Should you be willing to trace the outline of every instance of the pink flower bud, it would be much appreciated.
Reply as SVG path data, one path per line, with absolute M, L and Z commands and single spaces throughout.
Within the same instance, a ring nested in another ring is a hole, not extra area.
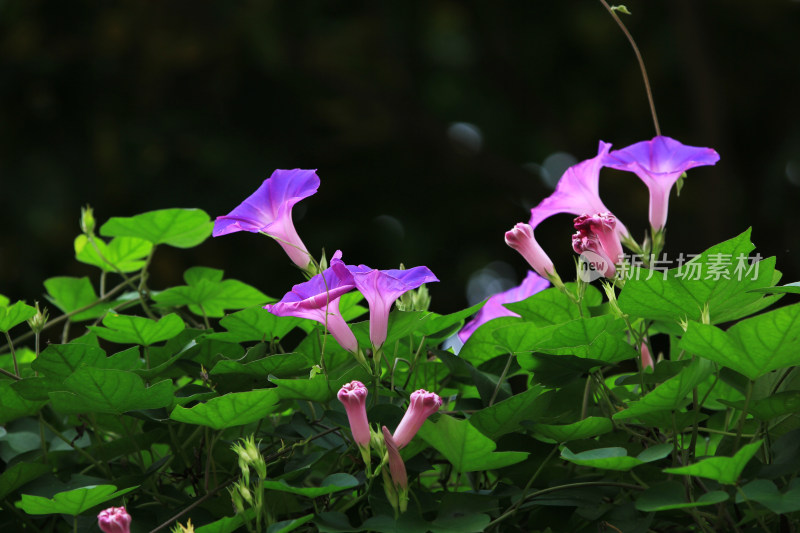
M 421 427 L 427 418 L 438 410 L 442 404 L 442 400 L 437 394 L 426 391 L 423 388 L 411 393 L 409 406 L 403 418 L 397 427 L 393 436 L 398 448 L 402 448 L 408 444 Z
M 607 278 L 612 278 L 616 275 L 616 270 L 614 265 L 603 249 L 598 239 L 593 235 L 584 233 L 579 231 L 572 236 L 572 245 L 575 252 L 584 256 L 584 260 L 590 263 L 592 268 Z
M 337 395 L 338 399 L 343 403 L 348 417 L 354 441 L 362 448 L 368 448 L 371 436 L 366 411 L 366 399 L 368 391 L 364 384 L 359 381 L 353 381 L 343 385 Z
M 98 515 L 98 525 L 104 533 L 130 533 L 130 527 L 131 517 L 126 511 L 125 506 L 121 507 L 112 507 L 101 511 Z
M 394 485 L 402 490 L 407 490 L 408 486 L 407 472 L 403 461 L 398 449 L 398 445 L 386 426 L 382 426 L 382 431 L 388 454 L 390 471 L 391 477 Z
M 619 235 L 617 231 L 617 220 L 615 216 L 608 212 L 602 212 L 593 215 L 585 214 L 574 219 L 574 225 L 575 229 L 587 234 L 592 234 L 597 237 L 605 253 L 612 261 L 615 264 L 620 262 L 623 255 L 623 251 Z
M 517 251 L 518 251 L 534 270 L 541 276 L 550 279 L 555 271 L 553 263 L 534 238 L 533 229 L 531 225 L 524 223 L 517 223 L 513 229 L 505 233 L 505 243 Z
M 641 360 L 641 364 L 643 369 L 647 367 L 654 370 L 654 362 L 646 342 L 642 342 L 640 348 Z

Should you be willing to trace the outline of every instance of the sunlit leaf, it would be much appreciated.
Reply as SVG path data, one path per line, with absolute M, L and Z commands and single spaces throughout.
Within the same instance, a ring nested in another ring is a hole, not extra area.
M 177 314 L 171 313 L 156 320 L 143 317 L 123 315 L 110 313 L 104 317 L 102 322 L 105 327 L 95 326 L 89 326 L 89 329 L 102 338 L 117 343 L 131 343 L 149 346 L 155 343 L 173 338 L 185 329 L 185 325 L 183 321 Z
M 7 332 L 15 326 L 24 322 L 35 315 L 36 311 L 35 307 L 28 305 L 21 301 L 17 301 L 12 306 L 0 306 L 0 332 Z
M 30 515 L 65 514 L 76 516 L 95 506 L 123 495 L 135 490 L 138 486 L 130 487 L 119 491 L 115 485 L 95 485 L 57 493 L 52 498 L 23 494 L 21 500 L 14 504 Z
M 200 244 L 211 234 L 213 223 L 205 211 L 198 209 L 188 209 L 172 208 L 152 211 L 130 217 L 113 217 L 100 227 L 100 234 L 109 237 L 135 237 L 143 239 L 155 244 L 165 244 L 180 248 L 189 248 Z
M 119 237 L 112 239 L 108 244 L 96 237 L 93 244 L 85 234 L 80 234 L 74 241 L 75 256 L 78 261 L 98 267 L 107 272 L 119 272 L 128 273 L 140 270 L 146 263 L 146 257 L 151 252 L 153 244 L 146 240 L 134 237 Z

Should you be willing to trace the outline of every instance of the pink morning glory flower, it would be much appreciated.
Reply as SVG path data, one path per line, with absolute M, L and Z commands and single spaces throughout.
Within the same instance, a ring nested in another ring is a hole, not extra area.
M 606 212 L 610 211 L 602 202 L 599 195 L 599 174 L 612 144 L 600 141 L 597 156 L 572 166 L 561 177 L 554 192 L 531 210 L 530 226 L 535 229 L 542 221 L 556 214 L 563 213 L 578 215 Z M 626 235 L 629 231 L 619 222 L 616 231 L 621 235 Z
M 520 253 L 533 269 L 541 276 L 552 280 L 555 273 L 555 269 L 553 263 L 535 239 L 534 236 L 534 230 L 531 225 L 523 223 L 517 223 L 512 229 L 505 233 L 505 240 L 506 244 Z
M 337 395 L 340 402 L 344 405 L 354 440 L 359 447 L 368 448 L 371 437 L 366 411 L 366 400 L 368 391 L 364 384 L 359 381 L 352 381 L 342 386 Z
M 130 533 L 130 527 L 131 517 L 124 507 L 112 507 L 101 511 L 98 515 L 98 527 L 105 533 Z
M 339 300 L 342 295 L 355 288 L 351 275 L 343 278 L 331 267 L 303 283 L 293 286 L 292 290 L 286 294 L 280 302 L 273 304 L 268 304 L 263 307 L 276 316 L 291 316 L 310 319 L 322 323 L 342 347 L 353 353 L 357 353 L 358 349 L 356 338 L 339 312 Z M 331 260 L 334 261 L 341 258 L 341 251 L 337 251 Z
M 613 278 L 616 274 L 616 269 L 612 260 L 606 253 L 597 237 L 590 233 L 588 234 L 580 231 L 572 236 L 572 245 L 575 252 L 582 255 L 593 264 L 595 269 L 599 270 L 602 275 L 607 278 Z
M 573 248 L 575 244 L 575 237 L 589 237 L 597 240 L 604 255 L 610 260 L 612 265 L 620 262 L 624 256 L 619 236 L 616 231 L 617 221 L 616 217 L 610 213 L 606 212 L 605 213 L 589 214 L 581 215 L 574 219 L 574 227 L 579 231 L 573 238 Z
M 346 265 L 338 258 L 332 258 L 331 266 L 341 278 L 346 278 L 349 273 L 356 287 L 364 296 L 368 303 L 370 312 L 370 339 L 374 349 L 380 348 L 386 340 L 389 314 L 393 304 L 403 293 L 417 288 L 426 283 L 439 281 L 433 273 L 425 266 L 420 266 L 405 270 L 381 270 L 373 269 L 364 265 Z
M 551 284 L 533 271 L 528 271 L 527 276 L 520 285 L 500 293 L 490 296 L 486 302 L 473 319 L 468 322 L 458 333 L 459 339 L 465 343 L 475 330 L 483 324 L 493 319 L 505 316 L 520 316 L 507 308 L 503 304 L 521 301 L 547 288 Z
M 442 400 L 437 394 L 420 389 L 412 393 L 410 397 L 410 404 L 403 418 L 397 427 L 393 435 L 394 440 L 398 448 L 402 448 L 407 445 L 416 434 L 428 417 L 439 409 L 442 404 Z
M 292 169 L 294 170 L 275 170 L 270 178 L 266 179 L 258 189 L 227 215 L 217 217 L 212 234 L 215 237 L 239 231 L 259 232 L 264 233 L 276 239 L 292 261 L 301 268 L 305 269 L 310 264 L 310 255 L 295 229 L 292 219 L 292 208 L 297 202 L 316 193 L 320 182 L 315 170 Z
M 669 196 L 671 189 L 683 172 L 698 166 L 713 165 L 720 159 L 716 151 L 710 148 L 687 146 L 669 137 L 657 136 L 651 140 L 639 142 L 622 149 L 608 153 L 603 162 L 604 166 L 635 173 L 648 187 L 650 194 L 649 216 L 650 224 L 655 231 L 664 228 L 667 218 Z

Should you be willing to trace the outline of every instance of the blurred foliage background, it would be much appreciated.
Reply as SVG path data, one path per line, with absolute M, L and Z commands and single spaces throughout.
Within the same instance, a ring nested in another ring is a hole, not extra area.
M 200 207 L 213 216 L 227 214 L 277 168 L 317 168 L 322 181 L 319 193 L 295 207 L 295 225 L 311 251 L 343 249 L 345 261 L 381 268 L 427 264 L 443 281 L 431 287 L 436 312 L 448 312 L 521 280 L 527 265 L 503 241 L 503 232 L 529 217 L 528 209 L 545 197 L 567 164 L 594 156 L 600 139 L 620 147 L 655 136 L 640 75 L 630 44 L 597 0 L 560 2 L 364 1 L 119 2 L 8 0 L 0 2 L 0 292 L 12 298 L 42 299 L 42 281 L 51 275 L 94 275 L 93 268 L 74 261 L 72 248 L 82 204 L 93 205 L 98 221 L 165 207 Z M 687 144 L 714 147 L 722 156 L 716 167 L 691 170 L 682 195 L 671 200 L 666 252 L 695 253 L 754 226 L 753 240 L 763 256 L 776 255 L 786 283 L 800 279 L 800 97 L 800 2 L 789 0 L 736 1 L 628 0 L 631 16 L 622 16 L 640 46 L 649 72 L 663 133 Z M 238 234 L 211 240 L 194 250 L 163 249 L 155 259 L 152 288 L 180 283 L 183 270 L 195 264 L 216 267 L 277 297 L 301 279 L 278 246 L 261 236 Z M 607 204 L 640 239 L 647 221 L 647 188 L 633 175 L 604 169 L 600 190 Z M 565 278 L 572 278 L 571 216 L 548 220 L 536 234 Z

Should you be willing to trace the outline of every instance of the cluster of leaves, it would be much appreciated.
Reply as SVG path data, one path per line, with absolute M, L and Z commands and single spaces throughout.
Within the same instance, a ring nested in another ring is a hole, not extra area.
M 440 347 L 479 306 L 448 315 L 416 310 L 392 311 L 381 376 L 374 378 L 313 321 L 272 315 L 261 307 L 274 299 L 212 268 L 194 267 L 184 272 L 185 285 L 158 290 L 148 286 L 148 271 L 158 246 L 186 248 L 201 244 L 211 233 L 210 217 L 200 210 L 170 209 L 106 221 L 95 236 L 92 225 L 75 240 L 76 259 L 100 268 L 97 279 L 57 277 L 44 281 L 48 301 L 64 313 L 48 321 L 33 306 L 0 298 L 0 326 L 8 345 L 0 357 L 0 530 L 91 531 L 99 508 L 125 503 L 135 532 L 162 530 L 190 518 L 200 532 L 229 532 L 250 527 L 253 509 L 234 514 L 229 489 L 242 475 L 231 445 L 253 434 L 266 463 L 265 494 L 270 533 L 294 531 L 465 532 L 494 531 L 697 530 L 778 530 L 800 517 L 800 419 L 800 377 L 795 369 L 800 360 L 800 303 L 762 312 L 785 293 L 800 292 L 797 286 L 775 287 L 780 277 L 772 258 L 758 262 L 743 279 L 732 265 L 722 273 L 714 257 L 751 254 L 749 231 L 708 250 L 691 261 L 700 270 L 696 280 L 675 269 L 666 273 L 636 272 L 605 302 L 595 286 L 567 284 L 574 297 L 552 288 L 508 307 L 520 316 L 495 319 L 477 329 L 457 355 Z M 335 395 L 343 384 L 356 379 L 370 385 L 369 421 L 395 428 L 410 392 L 421 388 L 437 392 L 446 403 L 402 452 L 412 493 L 408 511 L 397 519 L 380 486 L 365 478 L 363 461 L 350 439 L 345 412 Z M 369 331 L 358 292 L 344 295 L 339 308 L 362 345 L 369 345 Z M 652 371 L 637 364 L 641 341 L 662 354 Z M 41 330 L 60 325 L 63 342 L 40 349 Z

